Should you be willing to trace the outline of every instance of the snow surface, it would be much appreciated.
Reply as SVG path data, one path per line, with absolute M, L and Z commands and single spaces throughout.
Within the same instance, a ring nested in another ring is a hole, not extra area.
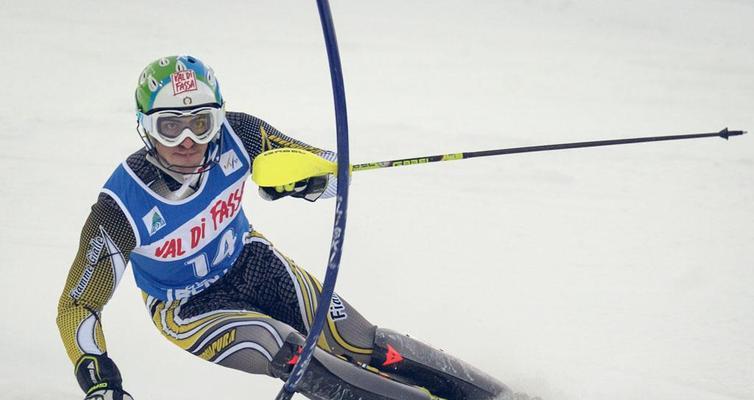
M 754 251 L 754 148 L 751 135 L 729 140 L 711 139 L 497 157 L 354 174 L 344 258 L 337 290 L 374 323 L 407 332 L 489 371 L 516 390 L 548 400 L 649 399 L 754 399 Z M 332 5 L 341 46 L 349 104 L 352 159 L 354 163 L 421 155 L 594 139 L 754 128 L 754 3 L 748 0 L 582 1 L 555 0 L 459 1 L 336 1 Z M 334 148 L 334 120 L 327 63 L 314 1 L 22 1 L 3 0 L 0 6 L 2 92 L 0 96 L 0 202 L 1 301 L 0 392 L 3 399 L 81 399 L 54 322 L 57 300 L 78 242 L 79 230 L 103 183 L 117 163 L 141 145 L 134 131 L 133 90 L 143 65 L 165 54 L 192 53 L 215 67 L 230 109 L 254 113 L 285 132 L 313 144 Z M 109 350 L 123 372 L 125 387 L 138 399 L 272 399 L 280 386 L 278 381 L 218 367 L 183 352 L 160 336 L 148 319 L 129 272 L 103 315 Z M 250 189 L 244 204 L 254 224 L 289 255 L 321 278 L 328 249 L 334 203 L 264 202 Z

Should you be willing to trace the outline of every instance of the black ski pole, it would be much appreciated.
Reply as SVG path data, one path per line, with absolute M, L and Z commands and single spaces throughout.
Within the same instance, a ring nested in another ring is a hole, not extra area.
M 659 136 L 591 141 L 520 147 L 512 148 L 455 153 L 373 162 L 352 165 L 352 171 L 357 171 L 427 163 L 445 161 L 510 154 L 580 148 L 651 142 L 717 137 L 727 139 L 732 136 L 744 135 L 746 131 L 737 130 L 731 131 L 726 128 L 718 132 Z

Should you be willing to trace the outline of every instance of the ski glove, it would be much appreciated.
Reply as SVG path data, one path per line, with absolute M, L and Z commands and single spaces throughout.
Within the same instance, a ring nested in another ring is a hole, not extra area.
M 324 192 L 327 187 L 329 175 L 324 175 L 307 178 L 291 184 L 281 186 L 269 187 L 259 187 L 259 192 L 261 197 L 266 200 L 273 201 L 289 195 L 296 198 L 303 198 L 311 202 L 317 200 Z
M 122 390 L 111 390 L 98 390 L 88 395 L 84 400 L 133 400 L 133 398 L 126 392 Z
M 131 396 L 122 390 L 122 379 L 119 370 L 113 361 L 105 353 L 100 355 L 92 354 L 85 354 L 81 356 L 76 364 L 75 373 L 79 384 L 82 389 L 87 395 L 86 400 L 132 400 Z

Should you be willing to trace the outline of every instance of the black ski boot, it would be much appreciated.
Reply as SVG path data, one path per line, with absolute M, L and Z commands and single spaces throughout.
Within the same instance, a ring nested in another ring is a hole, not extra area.
M 412 384 L 426 388 L 435 395 L 450 400 L 490 400 L 511 393 L 507 387 L 496 379 L 460 360 L 407 336 L 387 329 L 377 328 L 375 336 L 374 352 L 369 365 L 389 374 L 394 374 L 399 376 Z
M 317 348 L 303 378 L 297 388 L 297 392 L 313 400 L 438 400 L 438 398 L 419 388 L 394 381 L 384 375 L 365 369 Z M 304 343 L 304 339 L 297 333 L 291 333 L 287 338 L 283 346 L 274 357 L 271 364 L 271 374 L 283 380 L 287 379 L 298 357 L 301 347 Z

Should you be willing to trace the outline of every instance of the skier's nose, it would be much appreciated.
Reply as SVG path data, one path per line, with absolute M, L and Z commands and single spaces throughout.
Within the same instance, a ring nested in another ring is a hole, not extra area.
M 180 144 L 179 146 L 185 148 L 185 149 L 189 149 L 193 147 L 196 143 L 190 138 L 186 137 Z

